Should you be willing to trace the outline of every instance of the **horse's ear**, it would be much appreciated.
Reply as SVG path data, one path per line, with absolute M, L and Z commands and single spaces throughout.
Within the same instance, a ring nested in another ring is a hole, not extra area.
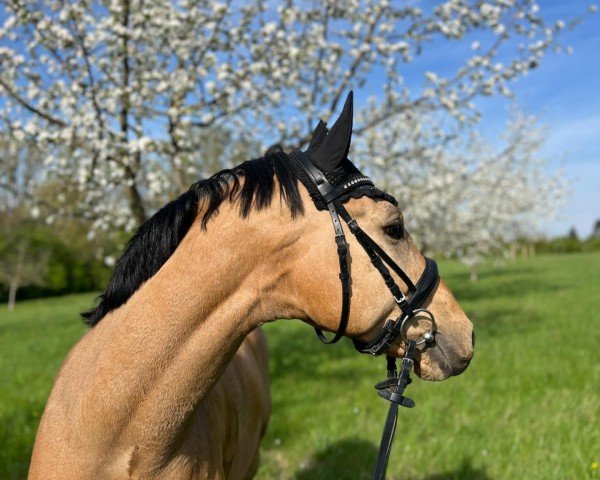
M 347 156 L 350 146 L 352 133 L 353 113 L 353 92 L 350 90 L 342 111 L 339 117 L 327 135 L 314 150 L 310 151 L 313 163 L 322 170 L 327 171 L 333 171 Z
M 308 150 L 315 151 L 326 137 L 328 131 L 326 127 L 326 122 L 320 120 L 312 135 L 309 143 Z

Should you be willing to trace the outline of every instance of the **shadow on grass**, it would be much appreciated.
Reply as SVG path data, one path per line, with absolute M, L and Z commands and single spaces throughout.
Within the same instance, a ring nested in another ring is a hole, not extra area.
M 331 348 L 324 348 L 315 336 L 311 328 L 305 325 L 301 325 L 298 320 L 298 324 L 286 324 L 282 322 L 278 325 L 269 326 L 265 331 L 268 342 L 270 362 L 269 366 L 271 378 L 283 378 L 289 375 L 295 378 L 317 377 L 319 369 L 325 365 L 330 366 L 346 359 L 353 358 L 357 355 L 349 341 L 345 339 L 338 344 Z
M 372 471 L 377 454 L 377 448 L 372 444 L 364 440 L 356 439 L 344 439 L 333 444 L 313 455 L 308 466 L 296 472 L 294 478 L 298 480 L 333 479 L 346 480 L 368 479 L 372 477 Z
M 477 273 L 480 278 L 493 276 L 493 277 L 518 273 L 534 273 L 539 271 L 541 267 L 537 264 L 526 261 L 498 261 L 490 261 L 481 263 L 477 269 Z M 470 276 L 470 268 L 466 265 L 458 261 L 454 262 L 453 268 L 447 268 L 444 264 L 444 260 L 441 260 L 440 271 L 444 277 L 451 276 L 468 280 Z
M 473 323 L 478 334 L 481 333 L 488 337 L 493 336 L 494 338 L 503 337 L 513 337 L 516 335 L 526 335 L 538 331 L 545 319 L 543 315 L 531 309 L 525 309 L 517 306 L 505 307 L 500 306 L 496 308 L 486 308 L 482 310 L 475 308 L 467 312 L 469 317 Z
M 326 480 L 330 479 L 343 480 L 350 480 L 371 479 L 378 451 L 375 445 L 366 441 L 358 439 L 346 439 L 335 443 L 316 453 L 311 460 L 309 465 L 296 472 L 294 476 L 295 480 Z M 483 469 L 474 467 L 470 459 L 465 459 L 457 469 L 432 474 L 425 476 L 407 477 L 411 480 L 492 480 Z M 410 463 L 410 459 L 406 457 L 403 461 Z M 418 466 L 413 467 L 418 470 Z M 390 478 L 396 478 L 389 475 Z
M 453 470 L 450 470 L 438 473 L 431 474 L 424 477 L 411 477 L 411 480 L 491 480 L 491 477 L 487 474 L 483 468 L 474 467 L 471 460 L 465 457 L 459 467 Z

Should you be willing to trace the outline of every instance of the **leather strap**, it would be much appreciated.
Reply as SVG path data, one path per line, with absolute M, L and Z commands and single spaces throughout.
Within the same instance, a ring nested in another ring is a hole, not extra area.
M 380 443 L 380 447 L 373 477 L 374 480 L 384 480 L 391 451 L 391 448 L 397 423 L 397 419 L 398 405 L 393 402 L 390 405 L 384 426 Z
M 343 205 L 339 203 L 338 210 L 340 215 L 347 224 L 350 230 L 364 249 L 368 253 L 370 257 L 374 254 L 380 257 L 387 265 L 391 267 L 394 271 L 403 281 L 406 284 L 410 291 L 414 291 L 415 286 L 411 280 L 405 272 L 386 254 L 384 250 L 361 229 L 357 222 L 353 219 L 351 217 Z
M 300 166 L 315 186 L 326 204 L 333 224 L 340 266 L 339 276 L 342 286 L 342 307 L 338 329 L 333 338 L 328 340 L 321 329 L 315 327 L 316 334 L 323 343 L 331 344 L 339 341 L 346 331 L 350 310 L 351 295 L 348 260 L 348 246 L 340 220 L 340 216 L 348 226 L 351 232 L 368 255 L 373 265 L 379 272 L 402 313 L 396 320 L 388 321 L 382 330 L 373 341 L 367 344 L 353 339 L 355 347 L 359 352 L 377 355 L 384 353 L 401 331 L 402 321 L 407 317 L 414 316 L 414 311 L 423 304 L 437 283 L 438 275 L 436 262 L 427 258 L 425 268 L 416 286 L 408 276 L 371 237 L 362 230 L 356 221 L 352 218 L 338 198 L 349 186 L 344 184 L 334 189 L 325 176 L 311 161 L 307 152 L 295 151 L 289 155 Z M 404 294 L 391 275 L 388 266 L 402 279 L 408 289 L 408 297 Z M 355 179 L 356 185 L 371 183 L 367 177 Z
M 410 408 L 414 407 L 415 405 L 413 400 L 403 395 L 406 386 L 411 383 L 410 376 L 409 376 L 414 364 L 413 360 L 416 344 L 413 340 L 409 340 L 406 345 L 406 350 L 403 358 L 401 371 L 398 377 L 391 376 L 396 372 L 388 368 L 388 380 L 380 383 L 376 386 L 379 395 L 391 401 L 382 434 L 379 451 L 373 478 L 375 480 L 384 480 L 397 422 L 398 405 Z M 389 388 L 389 390 L 384 390 L 384 388 Z
M 342 287 L 342 306 L 338 328 L 333 338 L 328 339 L 320 328 L 314 327 L 316 334 L 320 341 L 326 344 L 332 344 L 337 342 L 344 336 L 348 322 L 350 310 L 350 300 L 351 294 L 348 255 L 348 246 L 339 216 L 333 201 L 327 202 L 327 207 L 330 214 L 334 230 L 340 269 L 339 277 Z M 299 162 L 304 170 L 316 186 L 320 194 L 325 198 L 332 193 L 334 189 L 319 169 L 315 167 L 307 156 L 302 152 L 292 152 L 290 155 Z
M 405 318 L 414 316 L 414 312 L 425 302 L 437 285 L 439 277 L 437 265 L 435 261 L 427 257 L 426 260 L 425 268 L 415 287 L 414 291 L 407 297 L 403 305 L 399 305 L 402 313 L 395 320 L 391 320 L 386 323 L 383 328 L 371 342 L 367 343 L 354 339 L 352 340 L 356 350 L 360 352 L 377 356 L 386 352 L 398 335 L 402 333 L 402 323 Z
M 342 308 L 338 330 L 332 339 L 328 339 L 320 329 L 315 327 L 318 338 L 324 343 L 330 344 L 339 341 L 346 331 L 350 309 L 350 283 L 348 261 L 348 247 L 340 220 L 342 218 L 351 232 L 368 255 L 373 265 L 379 272 L 401 311 L 401 315 L 394 320 L 388 321 L 376 338 L 367 344 L 353 339 L 355 347 L 359 352 L 379 355 L 386 352 L 397 336 L 402 334 L 404 322 L 413 316 L 430 295 L 436 286 L 439 279 L 437 265 L 433 260 L 426 258 L 425 268 L 415 286 L 409 277 L 373 239 L 366 234 L 349 214 L 338 198 L 352 185 L 343 185 L 333 188 L 323 173 L 313 165 L 306 152 L 295 151 L 290 155 L 300 166 L 317 189 L 326 205 L 331 217 L 334 229 L 340 266 L 339 278 L 342 284 Z M 377 384 L 378 395 L 391 402 L 382 435 L 374 476 L 374 480 L 384 480 L 393 439 L 396 428 L 398 405 L 410 408 L 416 406 L 413 400 L 403 395 L 405 388 L 411 381 L 409 375 L 414 363 L 413 358 L 416 346 L 416 342 L 403 336 L 406 346 L 400 375 L 396 376 L 395 359 L 388 356 L 388 379 Z M 407 286 L 408 294 L 404 295 L 390 273 L 390 267 Z M 357 184 L 372 184 L 366 176 L 353 180 Z

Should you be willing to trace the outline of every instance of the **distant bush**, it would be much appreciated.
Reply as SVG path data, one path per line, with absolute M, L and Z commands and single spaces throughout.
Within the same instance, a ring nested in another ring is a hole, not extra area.
M 600 238 L 590 238 L 582 242 L 582 251 L 587 252 L 599 252 L 600 250 Z
M 29 268 L 38 268 L 43 281 L 33 284 L 23 284 L 18 291 L 18 300 L 80 292 L 100 290 L 105 286 L 111 269 L 103 263 L 103 243 L 111 250 L 107 239 L 90 241 L 86 237 L 87 228 L 84 224 L 74 221 L 64 222 L 60 225 L 48 226 L 40 222 L 27 221 L 13 224 L 10 231 L 0 231 L 0 247 L 4 245 L 4 249 L 0 248 L 0 258 L 3 264 L 9 264 L 11 255 L 9 242 L 28 242 L 28 256 L 44 254 L 45 261 L 37 267 L 35 261 L 30 259 Z M 8 297 L 8 284 L 0 281 L 0 302 L 6 302 Z
M 582 241 L 572 236 L 566 236 L 538 242 L 535 243 L 536 252 L 541 253 L 568 253 L 591 252 L 600 252 L 600 238 L 592 238 Z

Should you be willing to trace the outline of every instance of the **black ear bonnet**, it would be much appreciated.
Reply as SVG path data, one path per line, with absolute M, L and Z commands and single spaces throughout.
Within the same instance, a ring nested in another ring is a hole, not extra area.
M 343 163 L 340 168 L 333 172 L 329 172 L 325 170 L 319 169 L 334 188 L 340 194 L 338 198 L 340 202 L 345 203 L 348 199 L 353 198 L 357 199 L 365 196 L 371 198 L 380 198 L 397 205 L 397 201 L 390 195 L 378 189 L 368 177 L 363 175 L 347 158 Z M 294 157 L 289 157 L 292 161 L 297 177 L 305 187 L 309 193 L 315 205 L 318 210 L 328 210 L 326 205 L 322 197 L 314 183 L 309 179 L 305 171 L 298 166 Z
M 320 121 L 314 131 L 308 147 L 304 154 L 308 156 L 312 164 L 319 169 L 337 193 L 336 197 L 343 203 L 352 198 L 360 198 L 366 196 L 372 198 L 381 198 L 397 205 L 395 199 L 390 195 L 376 188 L 371 180 L 357 169 L 355 165 L 347 158 L 350 145 L 352 131 L 353 95 L 350 91 L 340 116 L 329 132 L 324 121 Z M 308 176 L 304 169 L 298 163 L 292 154 L 290 158 L 297 176 L 309 193 L 315 205 L 318 210 L 327 210 L 327 206 L 313 181 Z

